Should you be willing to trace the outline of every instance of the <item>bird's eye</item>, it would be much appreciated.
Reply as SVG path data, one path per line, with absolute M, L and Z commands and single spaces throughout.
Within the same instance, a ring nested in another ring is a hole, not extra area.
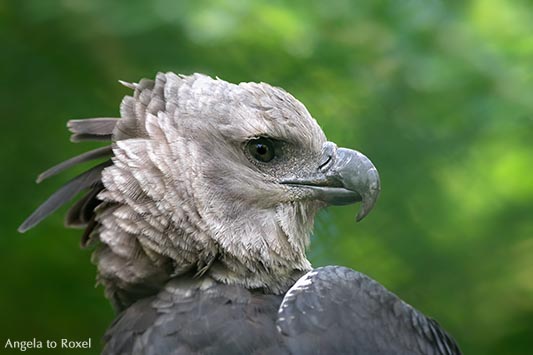
M 252 140 L 247 143 L 247 148 L 252 157 L 259 161 L 264 162 L 269 162 L 275 157 L 275 153 L 274 146 L 272 140 L 267 138 L 261 137 Z

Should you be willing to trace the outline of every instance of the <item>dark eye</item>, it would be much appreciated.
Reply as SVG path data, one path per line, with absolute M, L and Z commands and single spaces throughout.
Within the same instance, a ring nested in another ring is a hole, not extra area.
M 252 157 L 259 161 L 264 162 L 270 162 L 275 156 L 274 146 L 272 140 L 267 138 L 261 137 L 252 140 L 247 143 L 247 148 Z

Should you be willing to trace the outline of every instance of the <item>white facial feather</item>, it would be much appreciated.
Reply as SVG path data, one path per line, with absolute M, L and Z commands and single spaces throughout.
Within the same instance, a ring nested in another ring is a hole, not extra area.
M 239 283 L 251 288 L 262 287 L 276 293 L 284 292 L 301 274 L 311 268 L 305 254 L 315 214 L 320 206 L 314 201 L 300 200 L 288 191 L 288 187 L 275 182 L 284 171 L 260 170 L 245 154 L 245 143 L 254 137 L 265 136 L 288 142 L 302 154 L 289 158 L 286 170 L 299 170 L 315 163 L 325 139 L 323 132 L 301 103 L 284 91 L 266 84 L 246 83 L 236 85 L 202 75 L 182 76 L 169 73 L 157 75 L 155 82 L 144 80 L 137 84 L 133 97 L 125 97 L 121 105 L 121 118 L 113 134 L 113 165 L 103 170 L 102 179 L 105 188 L 98 196 L 105 202 L 98 215 L 100 240 L 117 256 L 117 263 L 125 263 L 127 267 L 116 282 L 128 285 L 151 276 L 136 271 L 148 261 L 155 265 L 172 265 L 170 273 L 180 274 L 190 269 L 206 272 L 220 282 Z M 108 254 L 95 259 L 104 278 L 117 268 Z

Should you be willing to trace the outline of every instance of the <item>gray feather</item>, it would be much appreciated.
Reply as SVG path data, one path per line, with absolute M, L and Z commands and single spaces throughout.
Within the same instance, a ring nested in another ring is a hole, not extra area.
M 32 228 L 64 204 L 68 202 L 80 192 L 85 189 L 100 181 L 102 171 L 105 167 L 110 165 L 112 161 L 106 161 L 77 176 L 68 182 L 53 194 L 30 215 L 21 225 L 17 230 L 22 233 Z
M 77 134 L 102 135 L 111 135 L 118 121 L 118 118 L 91 118 L 87 119 L 76 119 L 68 121 L 67 126 L 70 132 Z
M 91 134 L 74 134 L 70 136 L 70 141 L 74 143 L 84 142 L 89 141 L 110 141 L 112 137 L 112 135 L 111 134 L 107 135 Z
M 461 353 L 455 341 L 435 322 L 401 300 L 378 283 L 365 275 L 344 267 L 328 266 L 311 271 L 300 279 L 286 294 L 280 308 L 277 322 L 285 343 L 292 353 L 299 354 L 414 354 L 457 355 Z
M 50 168 L 39 175 L 36 181 L 39 183 L 46 179 L 59 173 L 71 167 L 84 162 L 97 159 L 104 157 L 108 157 L 112 156 L 112 146 L 107 146 L 92 150 L 71 158 L 60 163 Z
M 270 295 L 260 291 L 251 291 L 239 285 L 225 285 L 206 278 L 197 281 L 185 275 L 169 281 L 160 293 L 135 303 L 118 316 L 106 333 L 104 354 L 223 354 L 346 354 L 365 355 L 370 354 L 457 355 L 462 354 L 453 339 L 433 320 L 426 317 L 373 280 L 362 274 L 347 268 L 329 266 L 314 270 L 301 278 L 284 296 Z
M 112 139 L 112 134 L 119 119 L 115 118 L 92 118 L 88 119 L 77 119 L 68 121 L 67 126 L 69 131 L 73 133 L 70 139 L 72 142 L 95 141 L 108 141 Z
M 80 199 L 71 207 L 67 213 L 65 220 L 65 225 L 68 227 L 81 227 L 87 225 L 92 219 L 94 215 L 94 209 L 102 202 L 97 199 L 97 194 L 104 189 L 102 183 L 97 183 L 84 197 Z
M 147 298 L 134 304 L 121 314 L 110 327 L 104 338 L 106 345 L 103 351 L 104 354 L 239 354 L 289 354 L 280 341 L 274 322 L 281 297 L 248 290 L 240 286 L 219 284 L 209 279 L 193 280 L 183 277 L 169 282 L 157 296 Z

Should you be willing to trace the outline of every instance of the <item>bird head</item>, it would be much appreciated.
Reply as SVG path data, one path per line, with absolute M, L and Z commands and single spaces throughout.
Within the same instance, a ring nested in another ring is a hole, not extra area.
M 203 75 L 179 76 L 172 73 L 159 73 L 155 79 L 123 84 L 134 90 L 133 96 L 125 96 L 120 107 L 121 119 L 74 120 L 68 123 L 74 140 L 103 136 L 111 139 L 113 145 L 69 160 L 40 175 L 40 181 L 78 162 L 112 153 L 112 160 L 97 166 L 68 183 L 32 214 L 20 227 L 21 232 L 29 229 L 82 189 L 90 186 L 92 191 L 70 209 L 67 224 L 88 225 L 85 233 L 104 246 L 96 251 L 94 259 L 98 265 L 100 278 L 113 285 L 144 283 L 149 280 L 166 278 L 158 270 L 171 264 L 171 275 L 178 275 L 196 269 L 198 275 L 206 273 L 220 282 L 242 284 L 249 288 L 262 288 L 277 293 L 284 292 L 302 273 L 312 269 L 305 255 L 316 212 L 324 206 L 363 202 L 357 220 L 367 215 L 374 205 L 380 190 L 378 173 L 370 161 L 358 151 L 340 148 L 328 141 L 320 127 L 301 103 L 284 90 L 262 83 L 242 83 L 237 85 Z
M 114 132 L 114 164 L 103 171 L 103 182 L 106 190 L 100 194 L 102 199 L 122 205 L 113 217 L 113 223 L 137 237 L 146 248 L 173 258 L 178 266 L 194 263 L 208 266 L 212 276 L 227 282 L 246 279 L 248 287 L 284 288 L 273 284 L 282 275 L 311 269 L 305 253 L 316 212 L 327 205 L 346 204 L 362 201 L 362 207 L 357 219 L 363 218 L 374 205 L 380 189 L 377 171 L 370 161 L 358 151 L 340 148 L 328 141 L 320 127 L 301 103 L 284 90 L 262 83 L 242 83 L 238 85 L 201 75 L 179 76 L 170 73 L 159 74 L 154 84 L 146 86 L 143 82 L 133 85 L 135 97 L 126 97 L 121 106 L 121 118 Z M 105 226 L 108 213 L 99 218 Z

